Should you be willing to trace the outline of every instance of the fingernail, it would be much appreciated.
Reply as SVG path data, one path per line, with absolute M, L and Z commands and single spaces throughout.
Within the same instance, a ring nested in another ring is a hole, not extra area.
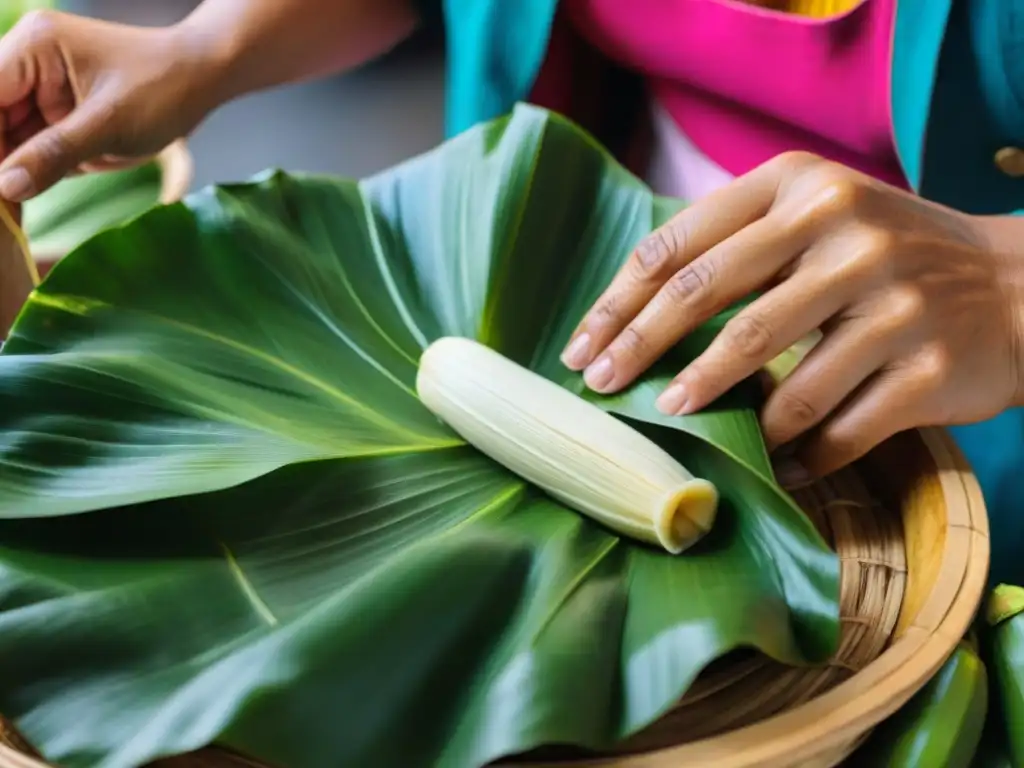
M 30 196 L 33 188 L 31 178 L 24 168 L 16 167 L 0 173 L 0 197 L 13 202 L 21 202 Z
M 584 368 L 588 362 L 589 354 L 590 338 L 589 334 L 584 332 L 575 338 L 567 347 L 563 353 L 562 358 L 562 363 L 572 370 L 580 370 Z
M 666 415 L 676 415 L 686 408 L 688 397 L 685 387 L 680 383 L 673 383 L 665 390 L 661 394 L 657 399 L 655 404 L 659 411 Z
M 601 392 L 611 383 L 614 376 L 612 361 L 607 355 L 604 355 L 586 369 L 584 373 L 584 380 L 588 387 L 595 391 Z
M 811 473 L 798 461 L 795 459 L 787 457 L 778 461 L 774 466 L 776 477 L 780 485 L 787 489 L 794 490 L 812 484 L 815 479 Z

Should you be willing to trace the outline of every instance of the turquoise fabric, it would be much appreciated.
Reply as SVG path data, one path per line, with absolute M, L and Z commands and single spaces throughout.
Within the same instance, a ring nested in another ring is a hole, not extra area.
M 526 100 L 543 61 L 558 0 L 443 0 L 447 48 L 447 78 L 446 129 L 448 136 L 456 134 L 475 124 L 508 112 L 516 102 Z
M 972 213 L 1021 214 L 1024 209 L 1024 179 L 1012 179 L 1000 173 L 993 163 L 994 153 L 1003 146 L 1024 146 L 1024 0 L 898 0 L 894 39 L 891 91 L 896 149 L 908 179 L 923 196 Z M 508 111 L 517 102 L 526 99 L 542 63 L 558 0 L 442 0 L 448 44 L 447 129 L 449 136 Z M 991 579 L 1024 582 L 1024 410 L 1015 409 L 987 422 L 951 430 L 978 475 L 988 506 L 993 546 Z

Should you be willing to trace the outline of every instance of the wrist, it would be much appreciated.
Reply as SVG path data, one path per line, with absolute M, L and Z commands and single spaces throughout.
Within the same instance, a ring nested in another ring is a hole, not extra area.
M 986 248 L 995 259 L 999 273 L 999 283 L 1005 297 L 1007 321 L 1011 332 L 1012 351 L 1016 375 L 1014 393 L 1009 407 L 1024 407 L 1024 216 L 1020 215 L 972 216 Z
M 207 89 L 216 105 L 262 89 L 324 76 L 357 67 L 382 54 L 408 36 L 419 22 L 416 7 L 410 0 L 206 0 L 174 29 L 179 45 L 207 69 Z
M 201 6 L 195 12 L 167 30 L 174 59 L 184 65 L 202 112 L 207 113 L 246 92 L 236 75 L 239 60 L 243 52 L 237 35 L 233 30 L 212 22 Z

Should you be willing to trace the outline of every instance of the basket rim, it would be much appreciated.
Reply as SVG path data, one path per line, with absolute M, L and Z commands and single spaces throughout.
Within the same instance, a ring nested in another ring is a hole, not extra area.
M 161 189 L 157 203 L 166 204 L 178 202 L 186 195 L 194 179 L 194 159 L 185 139 L 178 139 L 167 146 L 153 158 L 161 170 Z M 37 251 L 33 250 L 32 255 L 35 262 L 44 264 L 57 261 L 67 254 L 62 250 Z
M 935 462 L 947 508 L 964 509 L 964 513 L 948 520 L 941 567 L 930 593 L 915 618 L 882 654 L 852 677 L 802 705 L 756 723 L 716 736 L 650 752 L 581 761 L 513 763 L 518 768 L 579 768 L 583 766 L 626 768 L 676 768 L 680 765 L 727 765 L 731 768 L 766 768 L 796 765 L 849 745 L 900 708 L 937 672 L 969 628 L 984 593 L 988 575 L 989 557 L 988 521 L 981 488 L 965 457 L 944 428 L 930 427 L 915 430 Z M 921 616 L 942 616 L 931 629 L 920 624 Z M 942 591 L 941 585 L 951 579 L 960 581 L 956 590 Z

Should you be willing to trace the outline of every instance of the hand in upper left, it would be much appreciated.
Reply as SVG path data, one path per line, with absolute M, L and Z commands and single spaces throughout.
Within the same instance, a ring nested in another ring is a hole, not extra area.
M 657 401 L 660 411 L 686 415 L 702 408 L 818 327 L 824 336 L 807 357 L 769 396 L 762 414 L 763 431 L 770 449 L 803 437 L 797 456 L 808 477 L 824 474 L 853 461 L 896 432 L 922 425 L 945 425 L 983 420 L 1024 401 L 1022 330 L 1024 318 L 1024 217 L 972 217 L 931 203 L 829 161 L 803 153 L 783 154 L 691 206 L 643 240 L 581 323 L 562 356 L 565 365 L 582 371 L 589 388 L 606 394 L 622 389 L 696 326 L 757 290 L 762 294 L 727 323 L 706 351 L 679 373 Z

